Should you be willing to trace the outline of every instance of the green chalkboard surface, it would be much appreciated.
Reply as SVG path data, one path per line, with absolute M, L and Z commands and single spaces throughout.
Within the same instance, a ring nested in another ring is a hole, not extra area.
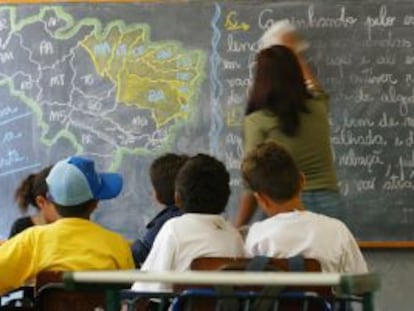
M 346 213 L 345 220 L 360 241 L 394 243 L 414 242 L 414 72 L 414 4 L 402 1 L 391 2 L 363 1 L 286 1 L 268 2 L 246 1 L 192 1 L 157 3 L 68 3 L 0 5 L 0 236 L 5 237 L 13 220 L 19 215 L 11 196 L 20 180 L 26 175 L 71 154 L 82 154 L 96 159 L 100 168 L 119 171 L 125 176 L 125 188 L 120 198 L 112 202 L 104 203 L 94 215 L 95 220 L 131 239 L 138 237 L 146 222 L 157 212 L 148 177 L 148 168 L 153 158 L 167 151 L 188 153 L 209 152 L 224 161 L 232 175 L 232 195 L 228 210 L 230 218 L 236 213 L 241 186 L 239 166 L 243 154 L 241 128 L 246 98 L 253 71 L 258 37 L 276 20 L 288 18 L 312 44 L 305 54 L 331 98 L 332 141 L 341 191 L 345 199 Z

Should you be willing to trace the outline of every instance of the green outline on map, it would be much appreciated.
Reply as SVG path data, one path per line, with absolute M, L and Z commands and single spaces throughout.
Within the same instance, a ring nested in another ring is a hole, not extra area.
M 89 35 L 85 37 L 81 43 L 88 37 L 93 35 L 98 39 L 104 39 L 117 27 L 122 37 L 132 31 L 143 31 L 143 43 L 146 44 L 155 51 L 160 47 L 170 46 L 183 51 L 182 55 L 191 55 L 191 58 L 197 60 L 192 64 L 196 68 L 191 68 L 196 74 L 191 78 L 192 82 L 188 84 L 193 86 L 187 96 L 188 101 L 181 108 L 190 104 L 194 105 L 197 101 L 200 88 L 205 77 L 204 66 L 206 59 L 205 53 L 200 50 L 193 50 L 186 52 L 178 41 L 166 41 L 159 43 L 149 41 L 150 27 L 146 24 L 142 24 L 134 23 L 127 26 L 123 20 L 115 20 L 107 24 L 103 30 L 101 20 L 94 18 L 84 18 L 77 21 L 61 7 L 55 7 L 53 6 L 40 8 L 38 13 L 17 21 L 16 16 L 16 8 L 7 6 L 0 8 L 0 12 L 8 10 L 9 12 L 11 29 L 10 33 L 21 31 L 24 27 L 39 21 L 43 21 L 47 13 L 54 13 L 58 19 L 62 20 L 66 24 L 52 32 L 53 37 L 60 40 L 70 39 L 84 27 L 93 27 Z M 69 130 L 64 128 L 59 130 L 51 139 L 47 139 L 44 134 L 49 130 L 49 126 L 43 117 L 43 113 L 38 103 L 31 98 L 26 96 L 24 92 L 16 90 L 13 80 L 10 78 L 1 78 L 0 85 L 8 85 L 11 95 L 18 98 L 30 108 L 33 112 L 41 129 L 42 133 L 40 140 L 48 147 L 52 147 L 60 138 L 65 138 L 71 143 L 78 153 L 82 153 L 84 148 L 73 133 Z M 190 117 L 195 115 L 193 109 L 191 114 L 184 112 L 174 116 L 178 119 L 168 129 L 169 134 L 164 142 L 157 149 L 149 150 L 142 147 L 132 148 L 118 147 L 112 156 L 112 162 L 108 170 L 115 170 L 120 166 L 125 155 L 147 155 L 157 152 L 167 151 L 170 148 L 178 133 L 178 128 L 186 122 L 193 122 Z M 122 71 L 120 71 L 115 81 L 112 81 L 118 89 Z M 161 127 L 171 121 L 171 119 L 167 119 L 163 124 L 156 124 Z M 123 61 L 123 66 L 127 66 L 128 56 Z M 130 44 L 128 52 L 129 54 L 134 44 Z M 153 114 L 156 109 L 149 109 Z M 170 79 L 166 82 L 174 84 Z M 157 122 L 156 118 L 153 119 Z

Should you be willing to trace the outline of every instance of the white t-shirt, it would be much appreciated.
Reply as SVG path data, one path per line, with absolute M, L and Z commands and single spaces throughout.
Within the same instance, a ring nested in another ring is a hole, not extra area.
M 140 269 L 143 271 L 183 271 L 188 270 L 193 259 L 200 257 L 244 257 L 244 247 L 242 238 L 236 228 L 219 215 L 189 213 L 178 217 L 168 220 L 163 226 L 157 236 L 150 252 L 147 258 Z M 138 291 L 168 291 L 172 288 L 164 284 L 150 283 L 140 283 L 136 282 L 131 289 Z
M 248 256 L 263 255 L 273 257 L 286 258 L 298 255 L 302 255 L 306 258 L 314 258 L 320 261 L 323 272 L 354 273 L 365 273 L 368 271 L 366 263 L 358 246 L 352 234 L 343 222 L 333 218 L 307 211 L 295 211 L 287 213 L 281 213 L 262 221 L 253 224 L 249 230 L 246 238 L 245 247 Z

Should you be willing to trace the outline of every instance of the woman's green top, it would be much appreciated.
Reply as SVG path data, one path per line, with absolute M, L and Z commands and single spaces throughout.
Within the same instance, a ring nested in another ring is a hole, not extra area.
M 244 120 L 244 149 L 246 153 L 255 148 L 258 144 L 269 141 L 275 141 L 283 146 L 290 152 L 297 164 L 299 169 L 305 174 L 306 179 L 305 190 L 317 190 L 326 189 L 336 190 L 338 189 L 330 141 L 329 108 L 329 98 L 327 94 L 321 91 L 313 92 L 314 97 L 305 103 L 309 109 L 310 113 L 301 113 L 299 129 L 294 137 L 286 136 L 281 130 L 278 117 L 268 110 L 259 110 L 246 116 Z

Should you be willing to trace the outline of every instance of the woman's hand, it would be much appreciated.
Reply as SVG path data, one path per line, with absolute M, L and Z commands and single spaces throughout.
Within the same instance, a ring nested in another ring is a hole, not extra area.
M 283 45 L 289 48 L 296 53 L 303 51 L 309 47 L 309 43 L 302 38 L 297 32 L 295 27 L 289 20 L 285 19 L 278 21 L 274 22 L 263 34 L 259 41 L 259 45 L 260 49 L 264 49 L 269 47 L 273 45 Z
M 304 41 L 299 34 L 295 31 L 289 31 L 291 32 L 286 32 L 281 34 L 281 35 L 276 34 L 276 36 L 278 36 L 277 40 L 280 41 L 280 44 L 285 46 L 292 50 L 293 52 L 297 53 L 304 49 L 303 48 L 303 47 L 305 43 Z

